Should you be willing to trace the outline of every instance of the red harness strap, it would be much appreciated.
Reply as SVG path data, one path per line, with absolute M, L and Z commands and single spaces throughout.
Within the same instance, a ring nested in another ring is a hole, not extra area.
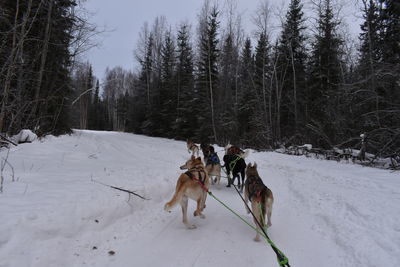
M 204 191 L 208 193 L 209 192 L 207 186 L 206 188 L 205 184 L 202 183 L 198 178 L 194 177 L 193 176 L 193 180 L 197 181 L 198 183 Z
M 201 187 L 204 191 L 209 192 L 207 186 L 206 188 L 205 184 L 204 184 L 206 176 L 204 179 L 204 182 L 198 179 L 198 178 L 194 176 L 196 175 L 193 175 L 193 174 L 190 170 L 184 173 L 190 177 L 188 178 L 190 178 L 196 181 Z M 198 171 L 199 173 L 200 178 L 201 176 L 200 171 Z M 207 174 L 203 171 L 205 170 L 200 170 L 205 173 L 205 175 Z M 196 167 L 195 169 L 197 169 Z

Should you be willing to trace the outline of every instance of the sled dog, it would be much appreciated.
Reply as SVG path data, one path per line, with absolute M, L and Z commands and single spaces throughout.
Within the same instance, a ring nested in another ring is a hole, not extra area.
M 238 185 L 241 191 L 242 190 L 243 190 L 245 175 L 246 164 L 244 159 L 247 157 L 250 152 L 249 150 L 244 151 L 237 147 L 238 146 L 227 145 L 225 148 L 225 154 L 223 158 L 224 164 L 224 168 L 225 166 L 226 170 L 229 177 L 232 170 L 232 179 L 228 179 L 228 183 L 227 187 L 230 187 L 231 183 L 232 185 L 237 177 L 238 180 Z M 240 175 L 241 177 L 241 181 L 243 182 L 240 182 Z
M 272 207 L 274 199 L 272 192 L 267 186 L 265 186 L 257 171 L 257 164 L 252 165 L 249 163 L 246 170 L 246 177 L 244 195 L 245 201 L 247 205 L 249 199 L 251 203 L 251 209 L 260 224 L 265 228 L 265 218 L 267 218 L 267 226 L 269 227 L 273 224 L 271 223 Z M 257 231 L 254 241 L 260 241 L 260 235 Z M 255 219 L 254 222 L 256 225 L 257 229 L 261 230 Z M 247 214 L 250 213 L 246 205 Z
M 175 192 L 171 200 L 165 204 L 164 209 L 169 212 L 173 207 L 179 203 L 182 208 L 183 222 L 188 229 L 193 229 L 197 226 L 188 223 L 187 213 L 188 203 L 188 198 L 195 200 L 197 203 L 197 207 L 194 213 L 194 216 L 199 216 L 202 218 L 206 218 L 202 213 L 205 207 L 205 203 L 207 195 L 206 189 L 208 189 L 210 184 L 210 180 L 200 157 L 191 156 L 191 158 L 184 164 L 179 168 L 183 170 L 187 169 L 186 173 L 182 173 L 179 177 L 177 181 Z
M 200 146 L 202 151 L 206 170 L 209 176 L 210 176 L 211 182 L 212 184 L 217 183 L 218 185 L 220 184 L 221 174 L 221 165 L 220 160 L 217 153 L 215 151 L 214 147 L 211 145 L 206 145 L 202 143 Z
M 196 153 L 197 157 L 199 157 L 199 146 L 196 145 L 192 140 L 188 139 L 187 140 L 187 145 L 188 153 L 191 153 L 193 157 Z

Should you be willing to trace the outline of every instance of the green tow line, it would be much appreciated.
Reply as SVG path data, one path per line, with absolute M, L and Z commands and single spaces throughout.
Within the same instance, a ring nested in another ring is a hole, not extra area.
M 237 188 L 234 184 L 232 184 L 243 201 L 248 209 L 249 209 L 253 217 L 262 230 L 263 231 L 261 231 L 252 225 L 243 218 L 229 207 L 223 202 L 214 195 L 211 191 L 207 191 L 207 193 L 221 204 L 235 215 L 242 221 L 265 238 L 266 242 L 270 245 L 276 254 L 277 256 L 277 260 L 278 264 L 282 267 L 290 267 L 288 259 L 284 254 L 282 251 L 280 251 L 268 236 L 264 228 L 256 218 L 255 216 L 245 201 Z M 239 155 L 236 159 L 229 164 L 230 169 L 233 170 L 233 169 L 237 162 L 241 157 Z M 229 175 L 227 178 L 230 179 Z M 224 169 L 223 169 L 225 173 L 226 173 Z M 263 220 L 264 222 L 264 217 Z
M 236 212 L 233 210 L 222 201 L 218 198 L 210 191 L 208 191 L 208 194 L 230 211 L 236 216 L 243 222 L 262 236 L 264 237 L 268 244 L 270 244 L 274 251 L 276 251 L 278 264 L 283 267 L 288 266 L 286 267 L 290 267 L 289 262 L 288 264 L 288 259 L 284 254 L 284 253 L 280 251 L 268 236 L 264 234 L 264 231 L 261 231 L 252 225 L 242 217 Z M 234 184 L 235 188 L 237 187 Z
M 233 185 L 235 189 L 243 201 L 255 220 L 262 231 L 262 233 L 257 229 L 255 229 L 257 232 L 261 234 L 270 245 L 276 254 L 278 263 L 281 267 L 290 267 L 288 260 L 288 259 L 284 254 L 284 253 L 277 248 L 277 247 L 268 236 L 264 228 L 257 219 L 252 211 L 243 198 L 239 191 L 235 185 Z M 255 228 L 253 227 L 252 227 L 253 229 Z

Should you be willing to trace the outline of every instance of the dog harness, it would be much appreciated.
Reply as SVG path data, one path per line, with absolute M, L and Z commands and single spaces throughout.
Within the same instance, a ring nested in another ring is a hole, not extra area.
M 205 174 L 204 168 L 194 167 L 185 172 L 186 175 L 190 177 L 189 178 L 193 180 L 197 180 L 203 184 L 204 186 L 205 182 L 206 175 L 202 176 L 201 173 L 203 173 Z M 197 171 L 199 179 L 197 179 L 193 173 L 193 172 Z
M 249 192 L 249 196 L 250 202 L 254 196 L 255 196 L 257 200 L 259 200 L 261 195 L 261 192 L 266 189 L 268 189 L 269 188 L 265 186 L 262 181 L 261 178 L 255 175 L 252 175 L 247 178 L 248 180 L 248 184 L 251 185 L 259 185 L 262 187 L 258 190 L 254 190 L 250 192 L 250 189 Z
M 217 154 L 218 153 L 212 153 L 211 155 L 207 157 L 207 165 L 211 164 L 214 165 L 220 164 L 220 160 Z

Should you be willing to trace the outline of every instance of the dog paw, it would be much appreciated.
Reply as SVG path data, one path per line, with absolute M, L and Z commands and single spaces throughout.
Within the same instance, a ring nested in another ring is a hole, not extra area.
M 271 227 L 272 225 L 271 221 L 270 223 L 269 221 L 267 224 L 268 227 Z
M 200 214 L 200 218 L 205 219 L 207 217 L 203 214 Z
M 164 209 L 165 211 L 170 212 L 171 212 L 170 208 L 168 204 L 165 204 Z
M 260 242 L 260 238 L 259 237 L 255 237 L 253 240 L 256 242 Z
M 186 224 L 187 228 L 191 230 L 192 229 L 196 229 L 197 228 L 196 225 L 192 224 L 194 225 L 187 224 L 187 226 Z

